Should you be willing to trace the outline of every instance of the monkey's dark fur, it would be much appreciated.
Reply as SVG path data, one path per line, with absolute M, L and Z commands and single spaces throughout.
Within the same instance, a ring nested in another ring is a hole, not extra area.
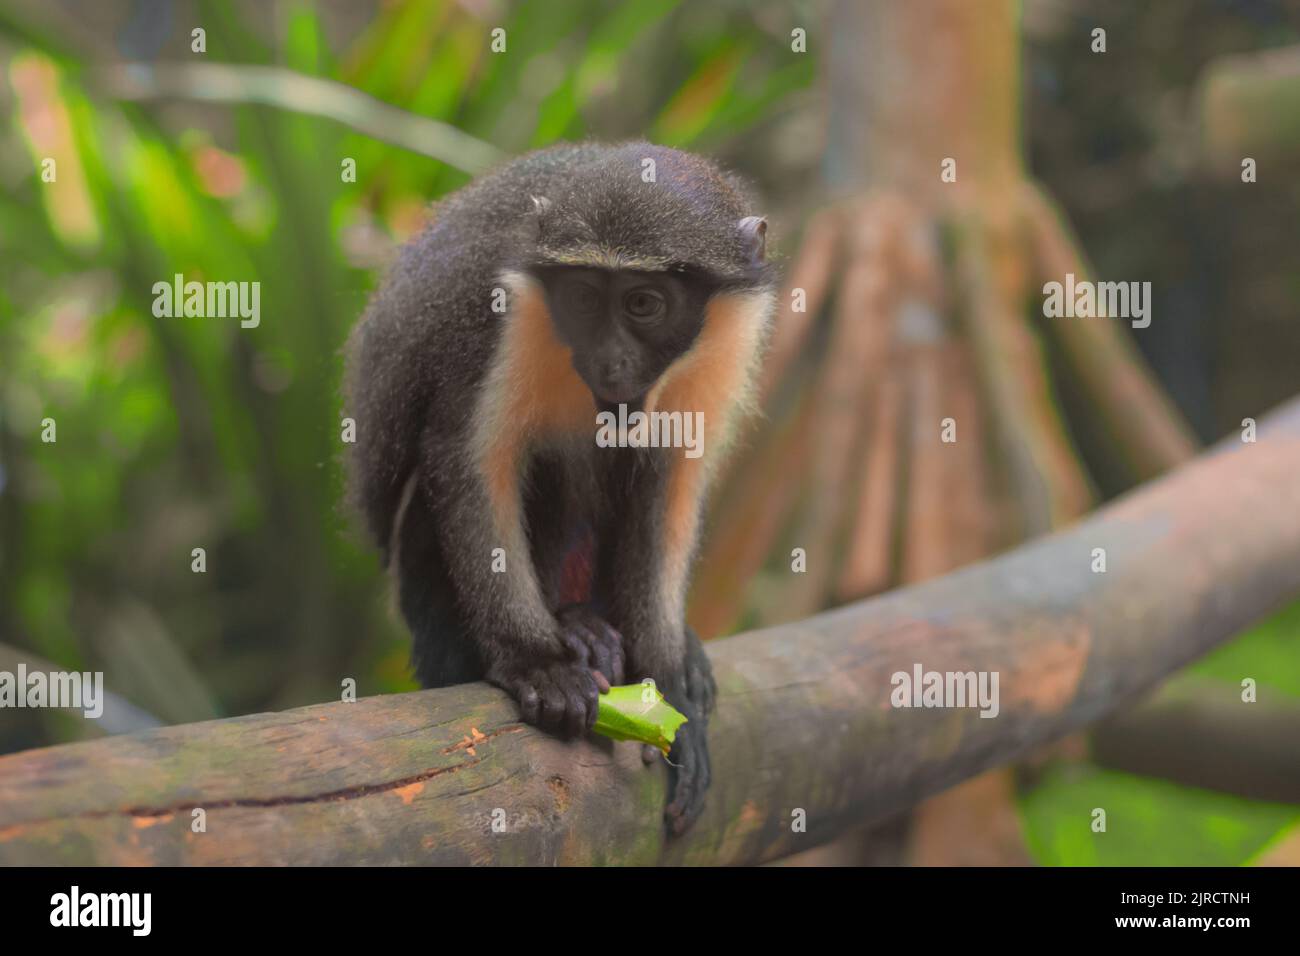
M 698 815 L 710 776 L 705 731 L 715 692 L 707 656 L 684 620 L 685 583 L 706 479 L 687 480 L 680 448 L 597 448 L 595 412 L 612 406 L 611 393 L 637 407 L 668 393 L 661 377 L 681 395 L 708 394 L 709 382 L 692 383 L 689 376 L 722 374 L 690 355 L 710 323 L 729 323 L 746 349 L 762 340 L 774 276 L 763 255 L 763 224 L 742 185 L 702 158 L 645 143 L 619 145 L 567 144 L 526 155 L 475 181 L 437 206 L 431 225 L 405 246 L 349 341 L 346 411 L 357 423 L 351 466 L 353 493 L 397 581 L 400 607 L 414 637 L 413 660 L 418 679 L 428 688 L 487 678 L 515 695 L 526 719 L 570 736 L 587 730 L 595 717 L 597 684 L 649 677 L 688 718 L 671 755 L 669 826 L 678 833 Z M 597 321 L 578 328 L 565 305 L 576 282 L 583 305 L 613 301 L 630 285 L 648 290 L 608 306 L 625 326 L 616 337 Z M 745 402 L 753 356 L 737 356 L 735 395 L 708 410 L 723 431 Z M 642 335 L 638 312 L 658 307 L 671 328 Z M 559 343 L 538 349 L 537 314 L 553 319 Z M 573 370 L 555 368 L 555 355 L 569 356 L 591 392 L 577 402 Z M 654 160 L 654 182 L 642 180 L 645 159 Z M 505 297 L 510 303 L 506 315 L 492 309 Z

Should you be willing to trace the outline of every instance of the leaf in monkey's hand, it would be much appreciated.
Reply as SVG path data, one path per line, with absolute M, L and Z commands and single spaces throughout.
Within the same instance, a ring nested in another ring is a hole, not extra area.
M 634 684 L 610 688 L 609 693 L 599 695 L 598 713 L 593 731 L 615 740 L 632 740 L 655 746 L 666 755 L 670 749 L 678 729 L 688 719 L 665 701 L 662 694 L 650 684 Z

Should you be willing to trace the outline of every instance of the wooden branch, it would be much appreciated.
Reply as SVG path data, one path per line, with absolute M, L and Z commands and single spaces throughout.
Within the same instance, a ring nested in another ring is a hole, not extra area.
M 958 222 L 954 230 L 957 277 L 966 301 L 963 316 L 987 400 L 1005 472 L 1019 508 L 1020 538 L 1046 533 L 1083 514 L 1091 503 L 1091 489 L 1059 414 L 1042 350 L 1023 314 L 1024 279 L 1020 255 L 999 225 L 970 218 Z
M 807 223 L 800 247 L 778 300 L 772 339 L 759 384 L 760 403 L 766 408 L 773 394 L 786 378 L 810 336 L 815 321 L 829 293 L 839 266 L 839 247 L 843 230 L 844 212 L 836 207 L 828 207 L 815 214 Z M 801 288 L 804 293 L 804 310 L 799 312 L 794 311 L 792 293 Z
M 965 344 L 947 340 L 933 345 L 912 347 L 906 357 L 911 387 L 910 462 L 907 468 L 907 502 L 900 560 L 900 581 L 914 583 L 935 577 L 986 556 L 991 552 L 988 522 L 993 500 L 986 478 L 985 444 L 976 377 Z M 944 443 L 941 439 L 944 418 L 953 418 L 957 431 L 955 442 Z
M 688 620 L 705 639 L 729 632 L 745 609 L 748 584 L 766 561 L 806 481 L 805 469 L 790 464 L 804 461 L 813 436 L 814 408 L 806 375 L 798 376 L 800 357 L 829 296 L 839 263 L 845 211 L 833 205 L 815 214 L 806 225 L 800 248 L 778 302 L 773 337 L 758 388 L 759 405 L 775 416 L 753 448 L 743 451 L 726 466 L 718 484 L 728 493 L 716 496 L 704 545 L 705 549 L 690 597 Z M 774 409 L 774 396 L 782 390 L 795 392 L 787 408 Z M 805 311 L 794 312 L 792 292 L 797 288 L 805 291 Z
M 720 502 L 706 535 L 705 550 L 692 589 L 687 618 L 705 640 L 731 632 L 745 607 L 749 582 L 763 567 L 807 480 L 802 466 L 815 422 L 811 398 L 806 389 L 780 419 L 771 423 L 756 454 L 748 455 L 749 465 L 729 487 L 730 496 Z
M 870 385 L 886 367 L 897 335 L 895 311 L 901 288 L 896 266 L 908 216 L 907 206 L 893 196 L 880 195 L 861 202 L 849 236 L 848 260 L 831 325 L 829 346 L 814 387 L 813 410 L 814 423 L 808 467 L 809 484 L 813 490 L 792 534 L 792 544 L 805 550 L 808 570 L 791 578 L 780 599 L 789 620 L 801 618 L 825 607 L 836 585 L 844 529 L 850 524 L 854 480 L 852 471 L 864 444 L 863 421 L 869 413 Z
M 1099 724 L 1091 734 L 1092 759 L 1103 766 L 1267 801 L 1300 803 L 1300 700 L 1265 688 L 1257 702 L 1242 702 L 1242 688 L 1228 682 L 1180 678 L 1146 701 Z
M 480 684 L 182 726 L 0 757 L 0 864 L 45 863 L 330 864 L 355 863 L 754 863 L 810 848 L 857 822 L 875 820 L 1103 717 L 1300 591 L 1300 399 L 1266 419 L 1256 444 L 1228 444 L 1109 506 L 1074 528 L 939 579 L 785 626 L 714 642 L 711 651 L 721 690 L 711 730 L 715 780 L 705 814 L 685 838 L 665 844 L 661 824 L 664 768 L 641 766 L 638 746 L 595 740 L 564 744 L 520 723 L 506 695 Z M 930 671 L 987 671 L 999 674 L 999 716 L 983 719 L 975 708 L 891 708 L 891 676 L 916 664 Z M 1107 549 L 1107 572 L 1091 572 L 1093 548 Z M 205 833 L 192 830 L 196 808 L 205 809 Z M 807 832 L 794 832 L 799 810 L 806 814 Z
M 87 736 L 94 737 L 107 734 L 118 734 L 155 728 L 165 725 L 157 717 L 110 690 L 103 689 L 102 716 L 95 720 L 82 722 Z M 27 650 L 0 642 L 0 672 L 16 673 L 21 665 L 29 672 L 38 671 L 46 673 L 62 672 L 69 670 Z M 77 713 L 74 707 L 71 712 Z
M 1199 445 L 1186 421 L 1156 379 L 1130 337 L 1113 318 L 1044 320 L 1045 329 L 1060 342 L 1065 358 L 1093 413 L 1103 422 L 1105 435 L 1135 481 L 1147 480 L 1193 457 Z M 1080 281 L 1093 279 L 1093 272 L 1061 210 L 1043 191 L 1030 185 L 1022 193 L 1026 225 L 1039 282 L 1062 281 L 1071 273 Z
M 836 594 L 839 603 L 845 603 L 886 589 L 895 579 L 895 540 L 898 530 L 900 503 L 904 489 L 900 468 L 905 450 L 902 428 L 906 382 L 903 368 L 893 364 L 882 370 L 880 380 L 871 384 L 869 407 L 871 423 L 858 465 L 859 489 L 848 532 L 848 543 L 839 571 Z

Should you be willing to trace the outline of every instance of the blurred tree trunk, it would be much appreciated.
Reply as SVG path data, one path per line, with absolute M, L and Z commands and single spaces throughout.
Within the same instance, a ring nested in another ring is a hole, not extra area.
M 1021 179 L 1018 5 L 1010 0 L 990 0 L 976 5 L 960 0 L 927 0 L 917 3 L 842 0 L 834 6 L 828 36 L 830 51 L 827 82 L 830 107 L 826 177 L 832 189 L 856 192 L 882 187 L 904 191 L 912 200 L 936 209 L 960 195 L 977 200 L 988 192 L 1007 191 Z M 946 157 L 959 158 L 961 170 L 956 184 L 941 183 L 939 163 Z
M 1042 320 L 1042 283 L 1088 276 L 1088 266 L 1054 207 L 1025 175 L 1022 146 L 1018 2 L 843 0 L 834 6 L 827 26 L 829 114 L 825 177 L 832 204 L 811 220 L 789 274 L 763 394 L 771 425 L 720 496 L 697 581 L 691 619 L 704 634 L 798 619 L 823 607 L 936 575 L 1076 519 L 1093 504 L 1092 481 L 1061 417 L 1044 349 L 1050 342 L 1132 482 L 1144 479 L 1192 456 L 1196 446 L 1188 428 L 1148 371 L 1116 318 Z M 878 828 L 824 852 L 821 861 L 899 862 L 898 852 L 882 854 L 872 844 L 908 845 L 910 861 L 921 863 L 1025 863 L 1007 770 L 970 781 L 918 808 L 907 840 L 891 840 Z M 806 556 L 806 570 L 795 574 L 797 550 Z M 793 310 L 802 288 L 808 310 Z

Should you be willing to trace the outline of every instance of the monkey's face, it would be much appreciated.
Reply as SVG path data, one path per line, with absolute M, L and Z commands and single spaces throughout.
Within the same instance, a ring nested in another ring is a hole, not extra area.
M 558 337 L 572 352 L 573 367 L 590 389 L 599 407 L 605 408 L 623 403 L 639 407 L 652 386 L 676 358 L 688 351 L 704 323 L 705 309 L 714 284 L 704 277 L 690 273 L 647 272 L 563 266 L 552 266 L 538 270 Z

